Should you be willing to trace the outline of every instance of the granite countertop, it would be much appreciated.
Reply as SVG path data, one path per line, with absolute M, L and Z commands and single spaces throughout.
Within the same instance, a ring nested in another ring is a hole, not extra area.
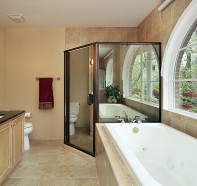
M 3 111 L 0 110 L 0 126 L 1 125 L 5 122 L 23 113 L 25 113 L 25 111 L 23 110 L 15 110 L 5 111 L 1 110 Z M 4 117 L 1 118 L 2 115 Z

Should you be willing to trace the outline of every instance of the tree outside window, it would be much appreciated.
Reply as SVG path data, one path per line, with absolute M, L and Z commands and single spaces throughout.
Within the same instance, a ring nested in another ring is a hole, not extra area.
M 148 103 L 150 104 L 159 105 L 159 69 L 158 60 L 153 50 L 149 50 L 145 51 L 141 50 L 136 56 L 133 63 L 132 63 L 130 67 L 129 82 L 129 95 L 131 99 L 135 99 L 139 101 Z
M 175 97 L 175 108 L 183 109 L 183 110 L 191 112 L 197 113 L 197 29 L 192 28 L 189 32 L 179 51 L 179 54 L 177 59 L 177 63 L 175 71 L 174 85 Z

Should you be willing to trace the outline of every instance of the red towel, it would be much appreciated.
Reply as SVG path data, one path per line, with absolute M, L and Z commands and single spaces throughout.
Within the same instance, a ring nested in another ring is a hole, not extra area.
M 53 78 L 39 78 L 39 109 L 45 110 L 50 109 L 52 109 L 54 107 L 53 90 L 52 86 Z

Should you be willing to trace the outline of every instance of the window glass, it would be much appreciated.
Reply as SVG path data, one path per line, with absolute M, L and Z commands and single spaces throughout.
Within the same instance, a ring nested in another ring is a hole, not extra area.
M 196 28 L 192 28 L 187 35 L 182 45 L 182 48 L 180 48 L 175 69 L 174 80 L 174 86 L 175 98 L 174 100 L 175 104 L 175 108 L 181 109 L 187 111 L 197 113 L 197 30 Z
M 159 70 L 158 61 L 153 50 L 142 50 L 141 48 L 141 51 L 137 53 L 136 57 L 134 58 L 134 62 L 132 63 L 131 64 L 129 72 L 129 79 L 130 77 L 129 86 L 129 95 L 131 99 L 135 99 L 139 101 L 148 103 L 150 104 L 159 105 Z
M 112 85 L 113 83 L 113 62 L 112 58 L 110 59 L 109 60 L 107 64 L 106 71 L 106 86 Z

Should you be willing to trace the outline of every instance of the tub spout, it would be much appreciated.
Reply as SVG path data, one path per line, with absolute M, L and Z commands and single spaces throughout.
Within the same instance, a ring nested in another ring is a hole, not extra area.
M 129 120 L 128 116 L 124 110 L 123 113 L 125 116 L 123 118 L 124 122 L 129 122 Z

